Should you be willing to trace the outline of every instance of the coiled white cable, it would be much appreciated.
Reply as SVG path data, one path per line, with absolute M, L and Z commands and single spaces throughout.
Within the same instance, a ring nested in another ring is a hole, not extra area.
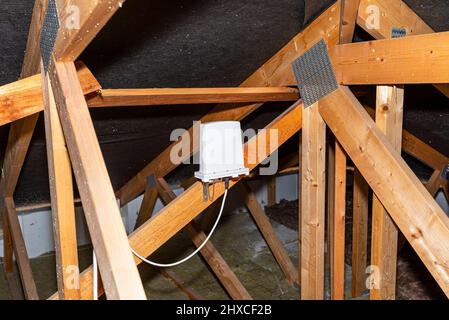
M 95 251 L 93 251 L 93 300 L 98 300 L 98 270 L 97 259 L 95 253 Z
M 191 254 L 185 258 L 181 260 L 174 263 L 166 264 L 157 263 L 144 258 L 140 255 L 132 248 L 131 249 L 132 253 L 142 261 L 148 264 L 153 266 L 165 268 L 172 267 L 179 265 L 189 260 L 193 257 L 200 251 L 202 250 L 204 246 L 205 246 L 212 236 L 215 230 L 218 225 L 220 220 L 223 213 L 224 208 L 228 192 L 228 188 L 227 186 L 224 194 L 220 211 L 216 221 L 210 233 L 203 243 Z

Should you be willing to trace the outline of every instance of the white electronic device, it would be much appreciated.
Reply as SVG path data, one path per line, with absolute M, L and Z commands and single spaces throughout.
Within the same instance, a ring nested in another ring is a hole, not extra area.
M 245 167 L 244 163 L 243 148 L 243 140 L 240 122 L 236 121 L 223 121 L 219 122 L 212 122 L 200 125 L 200 170 L 195 173 L 195 177 L 206 183 L 216 180 L 226 178 L 236 178 L 241 175 L 249 175 L 249 169 Z

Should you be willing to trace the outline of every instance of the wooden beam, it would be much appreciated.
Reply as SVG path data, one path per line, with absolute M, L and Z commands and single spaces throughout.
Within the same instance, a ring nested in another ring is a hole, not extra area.
M 330 249 L 331 265 L 330 263 L 331 273 L 331 296 L 332 300 L 345 300 L 345 227 L 346 205 L 346 166 L 347 164 L 346 155 L 340 144 L 336 140 L 335 145 L 335 178 L 334 197 L 333 206 L 334 206 L 332 219 L 329 222 L 331 230 L 329 240 L 331 244 Z
M 350 44 L 338 45 L 331 49 L 330 54 L 337 78 L 340 84 L 350 85 L 383 84 L 408 84 L 431 83 L 449 83 L 449 44 L 449 32 L 412 36 L 394 39 L 387 39 Z
M 60 0 L 58 3 L 58 9 L 60 25 L 53 51 L 57 61 L 75 61 L 84 50 L 102 29 L 119 8 L 121 8 L 126 0 L 91 1 L 79 0 Z M 77 9 L 79 16 L 75 13 L 73 8 Z M 80 21 L 76 21 L 78 17 Z
M 49 79 L 44 70 L 42 65 L 42 74 L 41 72 L 44 106 L 44 116 L 46 136 L 48 165 L 52 212 L 53 228 L 56 256 L 56 269 L 59 298 L 62 300 L 79 300 L 80 296 L 79 287 L 79 277 L 78 248 L 76 234 L 76 225 L 74 199 L 72 177 L 72 170 L 63 132 L 56 105 Z
M 366 275 L 367 263 L 368 223 L 368 203 L 369 187 L 359 170 L 356 169 L 354 173 L 353 200 L 353 215 L 352 266 L 352 297 L 360 297 L 367 289 L 367 273 Z
M 194 104 L 225 103 L 244 103 L 259 102 L 282 101 L 297 101 L 300 97 L 297 89 L 286 87 L 259 87 L 253 88 L 239 87 L 237 88 L 178 88 L 156 89 L 103 89 L 96 95 L 88 99 L 88 105 L 91 107 L 112 107 L 135 106 L 183 105 Z
M 154 208 L 158 199 L 158 192 L 156 188 L 157 187 L 148 187 L 147 185 L 144 195 L 141 206 L 140 207 L 134 230 L 135 229 L 136 229 L 151 218 L 152 214 L 153 214 Z
M 75 175 L 92 241 L 97 258 L 107 297 L 111 299 L 146 299 L 144 290 L 130 250 L 126 233 L 98 141 L 84 96 L 79 82 L 74 64 L 70 62 L 66 63 L 53 61 L 49 73 L 59 114 Z
M 8 218 L 8 222 L 10 229 L 13 242 L 14 251 L 18 266 L 19 272 L 22 282 L 23 289 L 26 300 L 39 300 L 38 294 L 31 267 L 27 252 L 25 243 L 19 221 L 17 211 L 16 213 L 14 202 L 12 198 L 5 198 L 5 204 L 7 211 Z
M 376 39 L 381 39 L 390 38 L 393 28 L 406 28 L 407 32 L 407 35 L 412 35 L 429 34 L 435 31 L 425 22 L 402 0 L 361 0 L 359 10 L 357 23 L 371 35 Z M 435 87 L 448 97 L 449 97 L 449 84 L 436 84 Z
M 370 298 L 373 300 L 394 300 L 396 292 L 396 276 L 397 260 L 398 238 L 398 231 L 396 226 L 388 213 L 375 194 L 373 200 L 371 265 L 375 267 L 376 271 L 371 273 L 371 281 L 372 287 L 370 291 Z M 376 115 L 376 124 L 386 136 L 393 146 L 397 154 L 401 155 L 403 117 L 404 88 L 392 86 L 379 86 L 377 90 Z
M 204 259 L 232 299 L 237 300 L 248 300 L 253 299 L 232 270 L 210 240 L 209 240 L 204 246 L 200 252 Z M 200 230 L 195 221 L 192 220 L 184 229 L 197 248 L 203 244 L 207 237 L 207 236 L 204 232 Z M 172 190 L 168 183 L 162 178 L 158 178 L 156 181 L 157 188 L 160 196 L 165 203 L 167 205 L 176 199 L 176 195 Z
M 197 182 L 152 218 L 129 236 L 130 245 L 142 256 L 149 256 L 153 253 L 168 240 L 213 203 L 212 201 L 203 202 L 203 187 L 201 182 Z M 281 146 L 297 132 L 301 129 L 302 117 L 302 103 L 298 102 L 281 115 L 265 128 L 268 129 L 278 130 L 278 139 L 277 147 Z M 91 299 L 92 295 L 92 268 L 90 267 L 81 274 L 81 291 L 82 299 Z M 250 140 L 245 146 L 245 164 L 251 170 L 255 169 L 259 163 L 254 164 L 248 163 L 248 148 L 255 140 Z M 219 199 L 224 193 L 224 184 L 215 184 L 215 200 Z M 267 152 L 266 154 L 270 154 L 272 147 L 268 140 L 266 144 Z M 230 181 L 230 188 L 232 188 L 239 181 Z M 140 260 L 136 258 L 136 264 L 141 264 Z M 50 299 L 57 299 L 57 295 L 53 295 Z M 252 139 L 258 139 L 258 135 Z M 265 159 L 257 159 L 261 161 Z
M 300 270 L 301 278 L 301 298 L 304 300 L 320 300 L 324 299 L 324 261 L 325 209 L 325 162 L 326 126 L 318 111 L 318 103 L 303 110 L 302 135 L 302 178 L 300 182 L 302 184 L 301 191 L 301 210 L 300 214 L 301 238 Z
M 447 267 L 449 263 L 449 219 L 390 143 L 349 90 L 343 87 L 319 101 L 320 114 L 326 122 L 386 209 L 433 276 L 437 281 L 445 294 L 449 296 L 449 272 Z
M 274 176 L 270 178 L 267 183 L 267 204 L 269 207 L 275 205 L 276 203 L 276 198 L 277 194 L 276 189 L 276 176 Z
M 348 43 L 352 42 L 357 19 L 360 0 L 342 0 L 342 11 L 341 9 L 342 18 L 340 22 L 340 44 Z
M 42 81 L 40 73 L 35 75 L 0 87 L 0 117 L 0 125 L 4 125 L 16 121 L 43 111 L 42 88 Z M 86 95 L 97 91 L 102 88 L 91 72 L 80 60 L 76 65 L 83 92 Z
M 240 185 L 240 189 L 246 205 L 250 213 L 259 229 L 267 244 L 289 283 L 292 284 L 297 283 L 299 286 L 299 279 L 297 270 L 278 236 L 276 234 L 271 224 L 262 207 L 259 203 L 255 195 L 246 181 L 243 181 Z
M 338 1 L 328 9 L 305 29 L 297 35 L 283 48 L 240 85 L 243 87 L 272 86 L 283 86 L 289 84 L 296 85 L 291 67 L 291 63 L 323 38 L 323 37 L 330 47 L 337 43 L 339 37 L 340 3 Z M 120 189 L 117 194 L 121 200 L 121 204 L 124 205 L 135 198 L 144 191 L 147 177 L 152 173 L 160 177 L 164 177 L 178 166 L 169 161 L 171 149 L 177 144 L 175 143 L 166 149 Z M 219 105 L 200 120 L 203 123 L 214 121 L 227 120 L 241 120 L 259 108 L 262 104 L 252 104 L 243 106 L 234 107 L 226 105 Z M 191 146 L 191 154 L 186 155 L 186 159 L 198 152 L 196 146 Z M 192 137 L 192 127 L 183 138 Z

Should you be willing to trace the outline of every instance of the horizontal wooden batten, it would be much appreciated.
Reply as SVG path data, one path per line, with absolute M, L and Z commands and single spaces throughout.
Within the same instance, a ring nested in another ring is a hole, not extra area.
M 350 85 L 387 84 L 430 84 L 449 83 L 449 32 L 412 36 L 403 38 L 372 41 L 339 45 L 330 50 L 331 58 L 339 84 Z
M 110 107 L 133 106 L 170 105 L 191 104 L 230 103 L 244 103 L 259 102 L 282 101 L 295 101 L 299 99 L 299 94 L 297 89 L 285 87 L 262 87 L 248 88 L 239 87 L 235 88 L 176 88 L 132 89 L 109 89 L 101 90 L 98 95 L 88 98 L 88 105 L 91 107 Z
M 4 125 L 21 119 L 40 112 L 44 110 L 42 95 L 42 82 L 40 73 L 35 75 L 0 87 L 0 125 Z M 78 75 L 82 88 L 84 94 L 89 94 L 101 89 L 100 85 L 89 69 L 81 62 L 77 62 L 76 64 Z

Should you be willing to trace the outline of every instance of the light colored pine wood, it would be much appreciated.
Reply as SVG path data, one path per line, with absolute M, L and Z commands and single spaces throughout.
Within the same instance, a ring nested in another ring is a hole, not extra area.
M 143 225 L 129 236 L 130 245 L 140 254 L 144 256 L 149 256 L 196 217 L 213 203 L 212 201 L 203 202 L 203 187 L 201 182 L 197 182 L 193 185 L 150 220 Z M 281 147 L 284 143 L 301 129 L 303 103 L 297 102 L 265 128 L 270 129 L 278 130 L 278 140 L 277 147 Z M 82 299 L 91 299 L 92 295 L 92 268 L 90 267 L 81 274 L 81 291 Z M 259 163 L 255 164 L 248 163 L 248 145 L 254 143 L 251 139 L 245 146 L 245 150 L 244 157 L 246 166 L 252 171 Z M 224 183 L 215 184 L 215 200 L 219 199 L 224 193 Z M 230 188 L 232 188 L 239 181 L 230 181 Z M 272 146 L 268 143 L 266 143 L 267 155 Z M 142 263 L 137 257 L 135 260 L 136 264 Z M 50 299 L 57 299 L 57 295 L 53 295 Z M 256 135 L 253 139 L 257 139 Z M 257 159 L 261 161 L 265 159 Z
M 443 32 L 424 35 L 410 36 L 394 39 L 387 39 L 350 44 L 338 45 L 331 49 L 330 54 L 337 79 L 340 84 L 350 85 L 363 84 L 406 84 L 449 83 L 449 46 L 445 46 L 449 41 L 449 32 Z
M 48 167 L 51 198 L 51 206 L 53 225 L 53 231 L 56 255 L 56 270 L 59 299 L 64 300 L 80 300 L 79 281 L 78 246 L 77 244 L 75 211 L 72 176 L 72 169 L 65 140 L 55 102 L 52 89 L 48 77 L 43 70 L 43 64 L 41 73 L 44 105 L 44 116 L 46 136 Z
M 318 103 L 303 110 L 302 135 L 302 152 L 301 209 L 300 215 L 301 237 L 300 271 L 301 279 L 301 299 L 306 300 L 324 300 L 324 246 L 325 224 L 325 179 L 326 171 L 325 164 L 326 126 L 318 111 Z
M 366 272 L 367 266 L 368 229 L 368 205 L 369 187 L 360 172 L 356 169 L 354 173 L 353 200 L 353 243 L 352 252 L 352 295 L 354 298 L 362 295 L 367 289 L 367 276 Z
M 331 246 L 330 250 L 331 262 L 331 296 L 332 300 L 345 300 L 345 224 L 346 202 L 346 167 L 347 163 L 346 154 L 339 143 L 335 141 L 335 176 L 334 199 L 333 204 L 334 208 L 333 213 L 333 218 L 329 223 L 332 229 L 330 240 Z
M 407 32 L 407 35 L 414 35 L 434 33 L 434 30 L 425 22 L 402 0 L 361 0 L 359 10 L 357 23 L 376 39 L 381 39 L 390 38 L 393 28 L 406 28 Z M 371 23 L 367 23 L 373 15 L 372 8 L 378 8 L 379 18 L 377 28 L 369 27 Z M 448 97 L 449 97 L 449 84 L 436 84 L 435 87 Z
M 394 300 L 396 292 L 396 276 L 397 260 L 398 238 L 398 231 L 396 226 L 391 218 L 378 199 L 374 194 L 373 199 L 372 226 L 371 265 L 376 266 L 378 270 L 371 275 L 371 282 L 373 286 L 370 291 L 370 298 L 373 300 Z M 399 87 L 391 86 L 381 86 L 377 88 L 376 111 L 376 124 L 392 144 L 398 155 L 401 154 L 403 119 L 404 89 Z
M 33 274 L 27 252 L 25 243 L 19 221 L 17 211 L 16 213 L 14 202 L 12 198 L 5 198 L 5 204 L 7 212 L 8 218 L 8 223 L 10 228 L 11 236 L 13 243 L 14 251 L 22 283 L 25 299 L 30 300 L 39 300 L 39 297 L 34 279 Z
M 243 181 L 240 186 L 245 203 L 248 209 L 272 253 L 284 274 L 290 284 L 296 283 L 299 284 L 298 272 L 281 241 L 275 232 L 271 224 L 262 207 L 259 203 L 255 195 L 246 181 Z
M 320 100 L 319 105 L 320 114 L 362 174 L 381 202 L 440 286 L 445 294 L 449 296 L 449 273 L 446 267 L 449 262 L 449 219 L 412 171 L 373 121 L 348 88 L 343 87 Z
M 350 43 L 352 42 L 357 19 L 360 0 L 341 0 L 342 8 L 341 12 L 342 16 L 340 23 L 341 23 L 340 28 L 340 44 L 346 43 Z
M 154 208 L 158 199 L 158 193 L 156 188 L 154 187 L 147 187 L 141 204 L 136 222 L 134 230 L 135 229 L 136 229 L 151 218 L 154 210 Z
M 118 206 L 115 197 L 92 121 L 76 72 L 75 65 L 71 62 L 54 62 L 51 66 L 49 73 L 58 111 L 80 194 L 87 223 L 96 255 L 106 294 L 108 299 L 146 299 L 144 289 L 130 249 L 126 233 Z
M 155 89 L 102 89 L 99 94 L 88 99 L 88 105 L 91 107 L 112 107 L 135 106 L 181 105 L 196 104 L 221 103 L 244 103 L 259 102 L 282 101 L 297 101 L 300 97 L 297 89 L 286 87 L 259 87 L 253 88 L 236 88 L 177 88 Z
M 59 21 L 62 26 L 59 30 L 55 43 L 53 51 L 57 61 L 75 61 L 84 50 L 102 29 L 110 19 L 123 5 L 126 0 L 91 1 L 81 0 L 59 0 L 58 5 Z M 76 27 L 72 24 L 74 18 L 72 7 L 78 8 L 80 14 L 78 24 Z M 69 28 L 66 26 L 74 26 Z
M 43 111 L 42 88 L 41 84 L 42 82 L 40 74 L 37 74 L 0 87 L 0 117 L 0 125 L 4 125 L 38 113 Z M 85 95 L 98 91 L 102 88 L 91 72 L 81 61 L 76 63 L 79 78 Z
M 291 63 L 319 41 L 324 38 L 330 47 L 338 43 L 339 33 L 340 1 L 338 1 L 328 9 L 305 29 L 297 35 L 284 47 L 240 85 L 240 87 L 275 86 L 296 85 L 296 81 L 291 68 Z M 178 166 L 169 162 L 171 149 L 176 144 L 172 144 L 152 161 L 134 177 L 123 186 L 117 193 L 120 198 L 122 206 L 135 198 L 145 190 L 146 178 L 152 173 L 157 176 L 164 177 Z M 225 120 L 233 120 L 240 121 L 259 108 L 262 104 L 253 104 L 240 106 L 219 105 L 213 109 L 201 119 L 202 123 Z M 193 154 L 198 152 L 197 146 L 191 146 L 191 150 Z M 192 127 L 184 138 L 192 136 Z M 192 155 L 189 153 L 186 157 L 186 159 Z

